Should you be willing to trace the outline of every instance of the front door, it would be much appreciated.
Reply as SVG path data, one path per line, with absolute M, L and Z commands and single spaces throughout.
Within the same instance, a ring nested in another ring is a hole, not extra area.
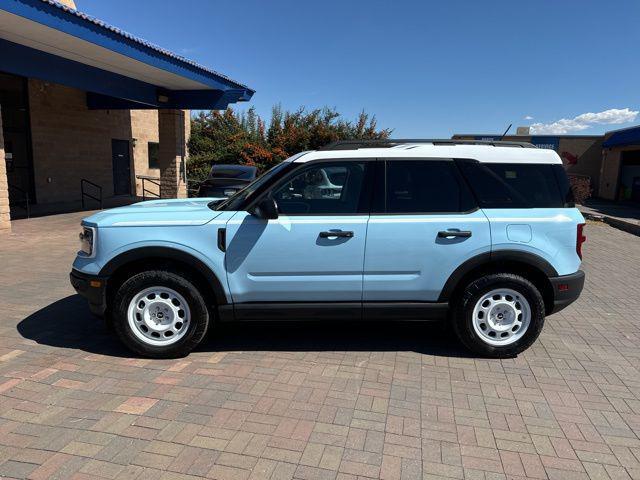
M 387 301 L 416 302 L 436 302 L 446 281 L 454 270 L 468 259 L 477 255 L 490 252 L 491 242 L 489 222 L 483 212 L 477 209 L 475 201 L 453 160 L 433 160 L 418 159 L 379 161 L 380 173 L 377 177 L 374 201 L 368 227 L 364 274 L 364 290 L 363 297 L 365 302 Z
M 353 314 L 359 317 L 362 297 L 362 275 L 369 206 L 371 182 L 366 180 L 371 173 L 370 162 L 360 160 L 312 162 L 293 171 L 267 194 L 274 198 L 278 206 L 279 218 L 267 221 L 245 212 L 237 212 L 227 225 L 226 271 L 230 290 L 238 314 L 238 306 L 252 302 L 268 303 L 279 302 L 350 302 Z
M 130 151 L 129 146 L 129 141 L 123 140 L 112 139 L 112 154 L 113 176 L 113 185 L 114 195 L 129 195 L 131 191 Z

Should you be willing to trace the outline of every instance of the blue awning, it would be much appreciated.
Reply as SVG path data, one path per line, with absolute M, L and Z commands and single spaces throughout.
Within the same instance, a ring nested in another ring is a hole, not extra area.
M 615 131 L 603 142 L 603 147 L 608 148 L 620 146 L 635 145 L 640 145 L 640 126 L 634 126 L 626 129 Z
M 254 90 L 224 75 L 141 39 L 97 19 L 52 0 L 0 0 L 0 71 L 67 85 L 87 91 L 87 103 L 90 108 L 150 108 L 225 109 L 231 103 L 250 100 Z

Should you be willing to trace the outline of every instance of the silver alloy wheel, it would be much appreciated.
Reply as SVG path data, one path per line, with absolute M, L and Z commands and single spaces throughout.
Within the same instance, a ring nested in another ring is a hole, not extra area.
M 129 326 L 136 337 L 146 344 L 156 346 L 166 346 L 177 342 L 186 334 L 191 319 L 189 307 L 183 296 L 171 288 L 155 286 L 143 290 L 133 297 L 129 305 L 127 314 Z
M 492 290 L 481 297 L 477 302 L 473 311 L 473 329 L 483 342 L 493 346 L 504 346 L 509 345 L 517 341 L 526 333 L 531 321 L 531 308 L 525 297 L 520 293 L 514 290 L 501 288 Z

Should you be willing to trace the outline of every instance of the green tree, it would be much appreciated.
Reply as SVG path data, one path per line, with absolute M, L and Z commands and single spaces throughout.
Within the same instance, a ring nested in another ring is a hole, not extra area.
M 191 190 L 209 174 L 212 163 L 232 163 L 258 166 L 260 173 L 290 156 L 301 151 L 316 149 L 334 141 L 349 139 L 382 139 L 390 137 L 391 129 L 378 129 L 375 117 L 364 112 L 360 113 L 354 122 L 346 120 L 333 108 L 326 108 L 307 111 L 303 106 L 295 111 L 283 111 L 280 105 L 274 105 L 268 125 L 255 111 L 253 107 L 244 112 L 236 112 L 230 108 L 222 112 L 217 111 L 203 112 L 192 119 L 189 146 L 190 158 L 187 164 L 187 173 Z

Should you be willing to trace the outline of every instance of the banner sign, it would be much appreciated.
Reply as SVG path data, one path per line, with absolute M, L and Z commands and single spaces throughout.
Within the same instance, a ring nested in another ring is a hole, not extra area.
M 559 145 L 559 137 L 555 136 L 531 136 L 531 143 L 539 148 L 548 149 L 558 151 Z

